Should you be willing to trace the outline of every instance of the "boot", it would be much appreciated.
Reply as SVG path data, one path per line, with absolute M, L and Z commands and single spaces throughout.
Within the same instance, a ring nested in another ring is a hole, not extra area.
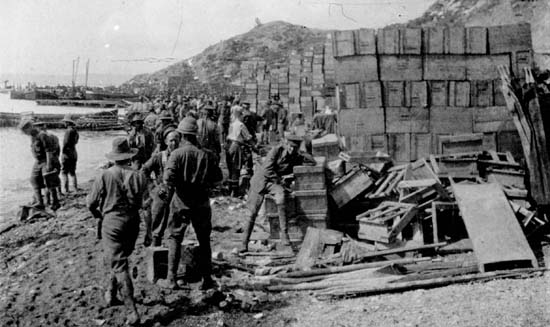
M 69 178 L 67 174 L 63 174 L 62 177 L 63 185 L 64 189 L 67 194 L 69 193 Z
M 287 223 L 286 214 L 286 208 L 285 204 L 278 204 L 277 206 L 278 210 L 280 229 L 280 240 L 282 245 L 285 246 L 290 246 L 291 244 L 289 239 Z
M 78 187 L 77 177 L 76 174 L 71 176 L 73 180 L 73 185 L 75 193 L 76 192 L 79 190 Z
M 134 293 L 133 285 L 128 270 L 121 273 L 117 273 L 117 280 L 119 280 L 121 284 L 121 294 L 123 298 L 123 302 L 130 312 L 127 318 L 126 323 L 129 325 L 134 325 L 139 324 L 140 320 L 139 314 L 136 306 L 133 293 Z
M 122 304 L 122 302 L 117 298 L 118 286 L 116 276 L 114 273 L 112 273 L 110 279 L 107 291 L 105 292 L 104 297 L 105 301 L 108 306 L 113 306 Z
M 256 216 L 255 218 L 252 214 L 248 221 L 246 228 L 243 235 L 241 246 L 239 249 L 239 253 L 249 252 L 248 251 L 248 245 L 250 238 L 252 232 L 254 227 L 255 221 Z
M 56 188 L 54 187 L 53 187 L 49 189 L 51 196 L 52 201 L 51 208 L 54 212 L 61 207 L 60 206 Z
M 178 287 L 176 279 L 179 264 L 179 260 L 181 253 L 181 246 L 177 240 L 171 237 L 168 241 L 168 269 L 167 276 L 166 280 L 159 281 L 159 285 L 164 288 L 177 289 Z
M 34 192 L 34 201 L 32 204 L 33 207 L 39 210 L 44 210 L 45 208 L 43 199 L 42 194 L 40 189 L 36 189 Z

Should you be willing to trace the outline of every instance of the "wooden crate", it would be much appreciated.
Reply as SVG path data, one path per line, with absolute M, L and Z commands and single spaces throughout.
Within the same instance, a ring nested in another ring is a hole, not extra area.
M 325 157 L 315 157 L 317 164 L 314 166 L 294 166 L 293 171 L 295 182 L 295 190 L 319 190 L 326 189 L 327 185 L 326 180 L 326 173 L 327 161 Z
M 466 80 L 466 57 L 462 55 L 424 55 L 423 78 L 426 80 Z
M 428 100 L 427 81 L 408 81 L 405 85 L 405 106 L 410 107 L 428 107 Z
M 494 80 L 493 83 L 493 93 L 494 105 L 497 106 L 506 106 L 506 102 L 503 94 L 501 88 L 502 83 L 500 79 L 498 80 Z
M 296 209 L 296 213 L 299 217 L 301 215 L 320 214 L 326 214 L 328 211 L 328 194 L 326 189 L 319 190 L 304 190 L 294 191 Z
M 513 67 L 515 75 L 521 78 L 525 78 L 523 68 L 533 68 L 534 64 L 533 50 L 527 50 L 525 51 L 517 51 L 512 54 L 512 60 L 514 64 Z
M 379 79 L 378 76 L 377 57 L 372 55 L 367 55 L 363 56 L 354 56 L 339 58 L 338 59 L 335 64 L 336 82 L 339 83 L 355 83 L 367 81 L 375 81 Z
M 347 109 L 339 111 L 338 123 L 339 121 L 339 130 L 346 133 L 346 135 L 384 134 L 385 133 L 384 110 L 383 108 L 364 108 L 360 109 Z
M 400 49 L 399 44 L 399 28 L 384 28 L 377 31 L 377 46 L 378 54 L 398 54 Z
M 334 184 L 330 190 L 330 195 L 337 207 L 340 208 L 367 191 L 374 185 L 374 182 L 367 173 L 360 169 L 353 169 Z
M 429 133 L 429 109 L 416 107 L 411 108 L 405 107 L 388 107 L 386 110 L 386 133 Z
M 465 28 L 461 26 L 450 26 L 445 29 L 444 40 L 444 53 L 451 54 L 464 54 L 465 52 L 466 35 Z
M 430 105 L 435 106 L 449 106 L 448 99 L 448 81 L 429 81 L 430 89 Z
M 355 50 L 354 39 L 353 31 L 349 30 L 344 31 L 335 31 L 332 33 L 333 47 L 333 53 L 334 57 L 338 57 L 351 56 L 355 54 Z
M 493 100 L 493 80 L 481 80 L 479 81 L 472 81 L 472 106 L 481 107 L 488 107 L 493 106 L 494 101 Z
M 489 79 L 493 80 L 499 78 L 497 67 L 502 66 L 511 67 L 511 59 L 510 54 L 501 54 L 499 55 L 471 55 L 467 57 L 466 64 L 466 79 L 471 80 L 480 80 Z
M 411 133 L 410 140 L 411 144 L 410 146 L 411 152 L 409 160 L 411 161 L 426 158 L 432 153 L 432 133 Z
M 359 152 L 363 152 L 367 151 L 371 152 L 375 152 L 379 151 L 383 152 L 387 152 L 387 140 L 385 134 L 363 134 L 359 135 L 345 135 L 345 142 L 347 151 Z
M 445 32 L 444 34 L 445 28 L 443 27 L 429 27 L 423 29 L 424 39 L 423 37 L 424 45 L 424 52 L 428 54 L 444 54 L 444 43 L 445 37 L 444 39 Z
M 526 23 L 521 24 L 505 25 L 488 27 L 488 33 L 489 53 L 494 54 L 507 53 L 511 52 L 528 50 L 532 49 L 533 45 L 532 46 L 531 29 L 530 24 Z
M 443 154 L 465 153 L 474 152 L 479 152 L 484 150 L 484 135 L 481 133 L 474 133 L 470 134 L 464 134 L 450 135 L 446 136 L 442 135 L 438 136 L 438 153 Z
M 320 138 L 312 140 L 312 152 L 314 156 L 321 156 L 325 157 L 329 161 L 338 158 L 338 154 L 340 153 L 340 143 L 337 134 L 328 134 Z
M 354 31 L 355 42 L 356 48 L 356 54 L 361 55 L 376 54 L 376 43 L 375 30 L 373 29 L 362 28 Z
M 419 28 L 404 28 L 400 30 L 400 54 L 416 54 L 421 55 L 422 37 L 422 30 Z
M 411 145 L 411 133 L 387 133 L 388 141 L 388 153 L 396 163 L 407 163 L 411 161 L 411 152 L 412 154 Z
M 450 106 L 461 107 L 466 107 L 470 106 L 470 81 L 449 81 L 449 96 L 448 100 Z
M 398 56 L 386 55 L 379 56 L 380 64 L 380 80 L 385 81 L 418 81 L 423 80 L 422 63 L 422 57 L 417 55 L 402 55 Z
M 487 54 L 487 28 L 483 27 L 466 27 L 466 53 L 471 54 Z
M 407 164 L 399 166 L 395 166 L 389 169 L 386 175 L 376 181 L 374 186 L 370 192 L 366 196 L 366 198 L 371 200 L 374 199 L 386 198 L 391 196 L 397 194 L 396 188 L 399 182 L 403 180 L 404 176 L 405 176 L 408 165 Z
M 384 100 L 386 107 L 399 107 L 404 106 L 405 85 L 405 81 L 390 81 L 388 82 L 384 82 L 385 99 Z
M 480 153 L 481 152 L 468 152 L 466 153 L 440 154 L 441 155 L 430 155 L 430 163 L 435 173 L 441 176 L 463 177 L 472 176 L 479 179 L 479 172 L 477 168 L 477 159 Z
M 432 133 L 437 134 L 469 133 L 473 132 L 473 109 L 465 107 L 430 107 L 430 129 Z
M 503 131 L 515 131 L 516 129 L 511 116 L 507 108 L 508 107 L 496 106 L 489 107 L 481 107 L 473 109 L 474 120 L 473 131 L 475 133 L 483 133 Z
M 358 238 L 373 241 L 388 243 L 394 242 L 399 233 L 409 224 L 416 214 L 417 210 L 415 205 L 389 201 L 385 201 L 377 207 L 359 215 L 356 218 L 359 224 Z
M 360 107 L 360 88 L 358 83 L 353 83 L 355 84 L 346 84 L 342 85 L 343 95 L 342 99 L 343 101 L 341 105 L 342 107 L 347 109 L 350 108 L 356 108 Z
M 362 94 L 362 99 L 361 103 L 363 108 L 378 108 L 383 106 L 382 101 L 382 93 L 381 82 L 377 81 L 373 82 L 366 82 L 361 84 Z

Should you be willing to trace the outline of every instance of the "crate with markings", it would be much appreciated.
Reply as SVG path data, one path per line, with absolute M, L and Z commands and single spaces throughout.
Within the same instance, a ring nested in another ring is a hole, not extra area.
M 402 203 L 390 201 L 386 201 L 381 203 L 378 207 L 367 211 L 357 216 L 356 218 L 359 224 L 358 238 L 373 241 L 388 243 L 394 242 L 399 234 L 411 221 L 415 216 L 417 212 L 417 206 L 414 204 Z

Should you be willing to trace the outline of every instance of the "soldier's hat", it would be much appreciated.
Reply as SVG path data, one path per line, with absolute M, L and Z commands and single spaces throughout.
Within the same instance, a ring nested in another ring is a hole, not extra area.
M 137 123 L 135 122 L 139 122 L 143 123 L 144 121 L 143 116 L 142 118 L 141 114 L 137 113 L 135 114 L 134 114 L 130 122 L 132 124 Z
M 138 153 L 138 149 L 130 148 L 128 141 L 125 137 L 118 137 L 113 140 L 112 144 L 112 148 L 111 152 L 110 152 L 105 155 L 109 160 L 116 161 L 120 161 L 130 159 Z
M 180 133 L 185 134 L 197 135 L 198 131 L 197 119 L 190 117 L 185 117 L 179 124 L 177 129 Z
M 161 120 L 168 120 L 172 121 L 173 119 L 172 115 L 168 112 L 169 111 L 164 110 L 160 113 L 159 118 Z

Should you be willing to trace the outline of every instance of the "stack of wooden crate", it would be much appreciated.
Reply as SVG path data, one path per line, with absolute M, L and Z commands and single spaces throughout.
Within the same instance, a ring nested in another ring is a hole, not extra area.
M 319 228 L 327 228 L 329 224 L 329 212 L 326 174 L 327 166 L 327 159 L 324 157 L 315 157 L 317 164 L 314 166 L 298 166 L 294 167 L 295 188 L 294 192 L 296 212 L 298 219 L 303 225 Z
M 463 134 L 474 135 L 482 140 L 482 149 L 504 151 L 517 151 L 518 138 L 511 117 L 508 113 L 501 93 L 495 81 L 498 77 L 497 67 L 501 65 L 508 67 L 521 78 L 521 68 L 532 65 L 532 56 L 530 30 L 528 24 L 488 27 L 476 27 L 448 26 L 424 28 L 386 28 L 377 30 L 365 29 L 350 31 L 335 31 L 331 37 L 336 65 L 336 82 L 339 90 L 340 132 L 345 138 L 348 151 L 387 151 L 396 162 L 408 162 L 424 157 L 441 149 L 441 142 L 447 142 L 450 137 Z

